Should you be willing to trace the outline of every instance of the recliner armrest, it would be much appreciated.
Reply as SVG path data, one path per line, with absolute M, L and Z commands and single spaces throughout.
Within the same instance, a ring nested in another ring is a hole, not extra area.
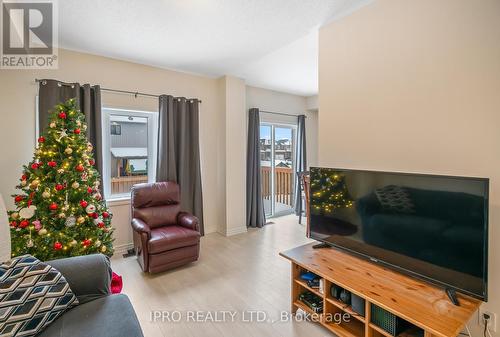
M 199 232 L 199 219 L 195 216 L 186 212 L 180 212 L 177 217 L 177 221 L 180 226 L 188 228 Z
M 151 231 L 149 226 L 142 220 L 137 218 L 133 218 L 132 221 L 132 228 L 137 232 L 142 233 L 146 233 L 149 237 L 150 231 Z

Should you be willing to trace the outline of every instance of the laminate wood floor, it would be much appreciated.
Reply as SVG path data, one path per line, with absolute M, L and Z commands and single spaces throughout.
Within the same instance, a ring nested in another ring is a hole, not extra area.
M 125 258 L 118 257 L 112 259 L 112 269 L 123 277 L 124 284 L 123 293 L 128 295 L 134 307 L 146 337 L 167 336 L 171 337 L 178 336 L 206 337 L 211 336 L 242 337 L 281 336 L 305 336 L 309 337 L 332 336 L 330 332 L 316 323 L 280 320 L 281 312 L 290 312 L 290 267 L 289 262 L 278 256 L 279 252 L 308 242 L 304 226 L 298 224 L 298 218 L 292 215 L 271 219 L 274 223 L 259 229 L 252 229 L 247 233 L 229 237 L 225 237 L 216 233 L 209 234 L 202 238 L 200 258 L 198 262 L 170 271 L 154 275 L 144 274 L 140 269 L 135 257 Z M 164 315 L 162 319 L 153 317 L 154 313 Z M 265 322 L 257 322 L 257 318 L 263 319 L 265 314 Z M 221 322 L 225 311 L 226 321 Z M 260 312 L 251 314 L 251 309 Z M 230 315 L 235 315 L 233 321 Z

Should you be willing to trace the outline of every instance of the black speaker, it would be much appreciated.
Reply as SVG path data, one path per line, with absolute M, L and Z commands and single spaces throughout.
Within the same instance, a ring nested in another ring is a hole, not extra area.
M 351 305 L 351 292 L 344 289 L 343 289 L 340 294 L 340 296 L 339 300 L 345 304 L 347 305 Z
M 352 310 L 358 314 L 364 317 L 365 315 L 365 300 L 355 294 L 351 294 L 351 302 Z
M 341 287 L 335 284 L 332 284 L 330 289 L 330 293 L 333 298 L 340 300 L 340 297 L 341 293 L 344 289 Z

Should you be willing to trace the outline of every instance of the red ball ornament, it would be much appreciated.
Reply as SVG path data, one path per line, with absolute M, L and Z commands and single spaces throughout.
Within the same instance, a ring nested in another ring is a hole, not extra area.
M 91 240 L 87 239 L 85 239 L 82 243 L 82 245 L 86 247 L 90 246 L 91 242 Z
M 80 201 L 80 203 L 81 207 L 86 208 L 88 204 L 88 202 L 84 200 Z
M 31 168 L 35 170 L 38 169 L 39 165 L 38 163 L 33 163 L 31 166 Z
M 94 159 L 90 159 L 89 162 L 89 164 L 93 166 L 95 163 Z
M 82 164 L 78 164 L 75 168 L 76 171 L 82 172 L 84 170 L 84 166 Z
M 57 210 L 58 206 L 54 201 L 53 204 L 52 202 L 49 206 L 49 209 L 55 211 L 53 210 Z
M 56 250 L 61 250 L 63 246 L 62 245 L 60 242 L 55 242 L 53 247 L 55 251 Z
M 51 167 L 56 167 L 57 165 L 58 164 L 54 161 L 50 161 L 46 164 Z
M 55 189 L 58 191 L 60 191 L 64 189 L 64 186 L 61 184 L 56 184 Z
M 102 222 L 99 222 L 98 225 L 99 228 L 104 228 L 105 226 L 106 225 Z
M 44 143 L 45 142 L 45 138 L 42 136 L 41 135 L 38 139 L 39 144 L 40 143 Z
M 82 131 L 78 128 L 76 129 L 74 129 L 74 133 L 76 134 L 80 134 L 81 132 Z
M 109 217 L 109 213 L 105 211 L 102 213 L 102 217 L 104 218 L 108 218 Z
M 21 180 L 26 180 L 27 179 L 27 175 L 23 174 L 21 177 Z
M 90 195 L 93 191 L 93 190 L 90 186 L 87 190 L 87 191 Z
M 58 115 L 59 118 L 62 119 L 66 119 L 66 117 L 67 117 L 65 112 L 60 112 Z
M 15 221 L 11 221 L 10 224 L 11 227 L 16 227 L 17 226 L 17 222 Z
M 20 195 L 17 195 L 14 200 L 15 200 L 16 203 L 20 202 L 25 199 L 24 198 L 24 197 Z
M 26 228 L 29 224 L 30 223 L 26 220 L 22 220 L 19 224 L 19 227 L 24 228 Z
M 98 215 L 95 211 L 94 213 L 91 213 L 90 216 L 95 219 L 99 218 L 98 217 Z

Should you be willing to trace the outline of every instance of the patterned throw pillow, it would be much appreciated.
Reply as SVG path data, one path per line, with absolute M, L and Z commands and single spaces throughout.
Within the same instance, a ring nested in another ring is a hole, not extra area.
M 408 192 L 404 187 L 393 185 L 389 185 L 382 188 L 375 189 L 375 193 L 381 205 L 383 210 L 390 212 L 397 213 L 404 213 L 408 214 L 415 213 L 415 207 Z
M 0 265 L 0 337 L 15 336 L 34 336 L 50 324 L 59 316 L 72 306 L 77 305 L 78 301 L 62 274 L 54 268 L 30 255 L 22 255 Z

